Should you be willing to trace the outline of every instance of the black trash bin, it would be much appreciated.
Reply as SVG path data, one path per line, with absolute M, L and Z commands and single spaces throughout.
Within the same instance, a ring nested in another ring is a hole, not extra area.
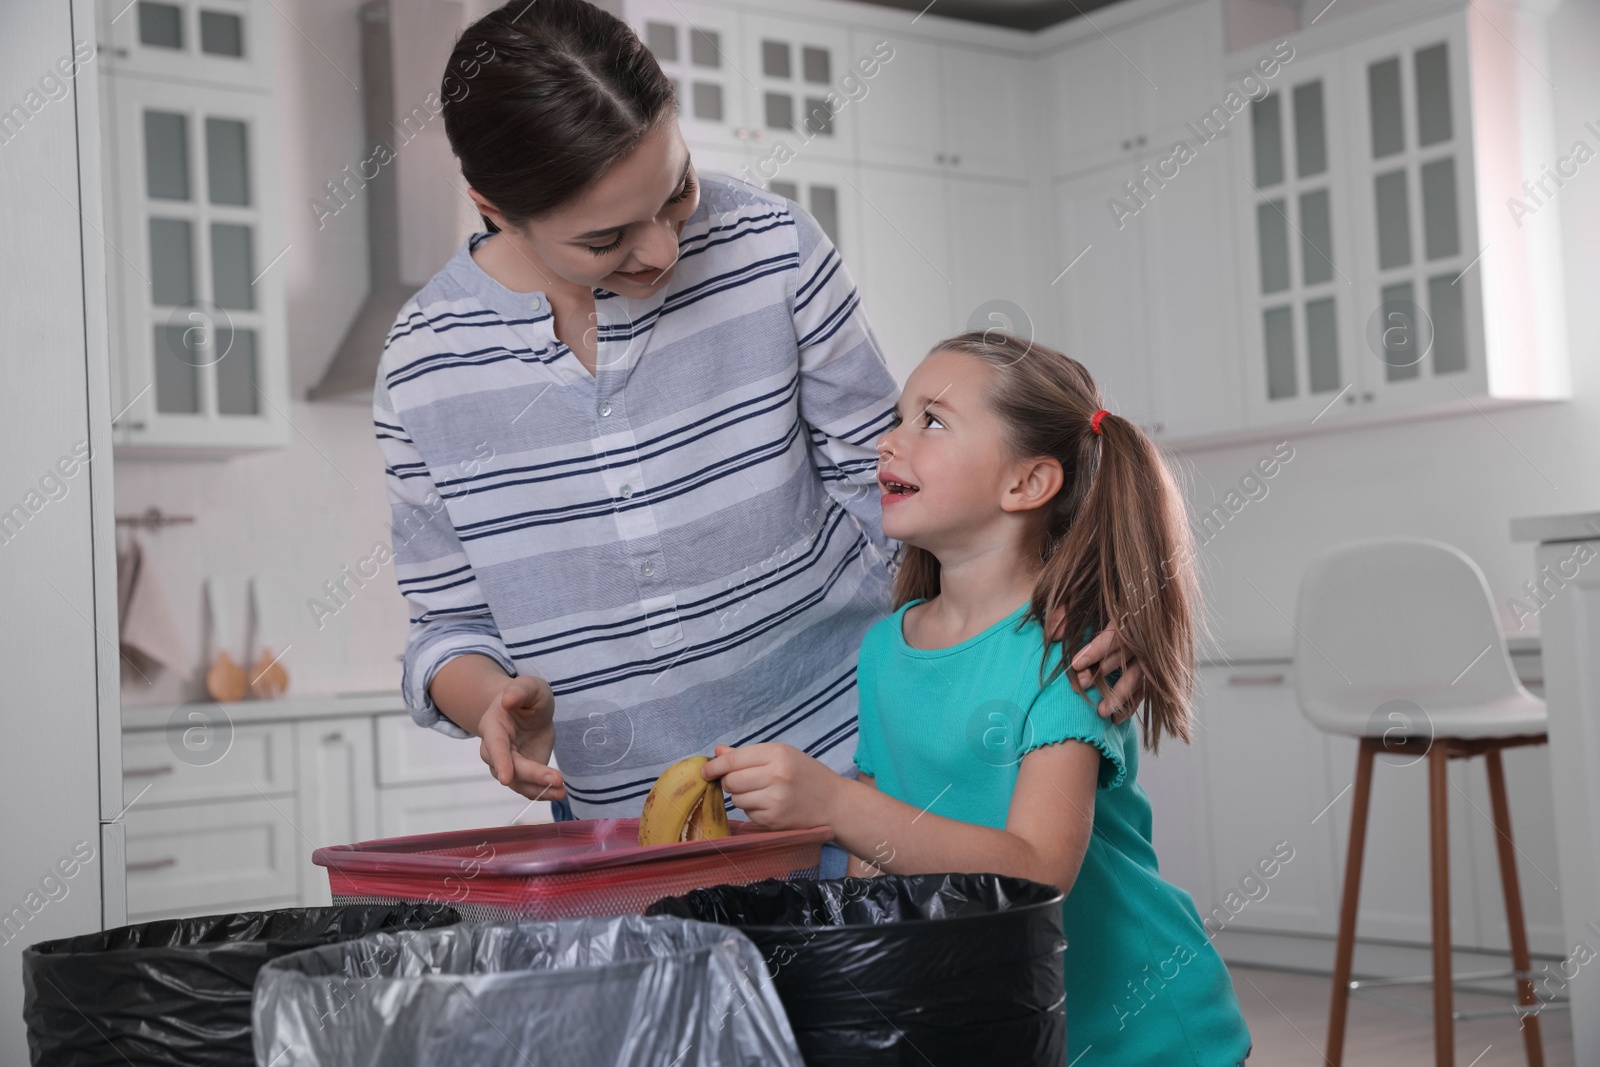
M 362 937 L 372 932 L 449 926 L 462 920 L 452 907 L 428 904 L 389 904 L 287 909 L 153 921 L 34 945 L 23 952 L 24 1018 L 34 1067 L 125 1067 L 128 1063 L 212 1067 L 254 1067 L 251 1024 L 252 995 L 257 973 L 266 962 L 288 953 Z
M 764 881 L 742 886 L 716 886 L 656 902 L 646 914 L 678 916 L 734 926 L 760 949 L 808 1067 L 885 1067 L 897 1065 L 1062 1065 L 1065 1051 L 1063 895 L 1057 887 L 993 874 L 929 874 L 829 880 Z

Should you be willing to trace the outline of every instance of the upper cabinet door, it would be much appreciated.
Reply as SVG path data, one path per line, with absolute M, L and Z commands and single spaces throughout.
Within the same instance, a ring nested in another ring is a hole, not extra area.
M 743 53 L 739 68 L 747 75 L 740 80 L 747 95 L 746 116 L 756 132 L 757 160 L 772 160 L 767 168 L 780 167 L 791 158 L 854 159 L 858 108 L 866 84 L 854 68 L 848 32 L 827 25 L 775 18 L 751 12 L 743 15 Z
M 861 162 L 927 168 L 944 166 L 945 130 L 940 107 L 930 105 L 941 99 L 940 46 L 918 40 L 860 30 L 849 35 L 853 57 L 874 56 L 880 60 L 879 73 L 867 83 L 864 98 L 850 105 L 857 113 L 857 149 Z
M 1143 54 L 1136 27 L 1088 38 L 1039 60 L 1045 65 L 1043 79 L 1046 93 L 1045 114 L 1053 148 L 1052 174 L 1067 175 L 1094 169 L 1136 149 L 1139 91 L 1134 88 L 1135 81 L 1149 91 L 1148 75 L 1137 65 Z
M 1000 328 L 1053 345 L 1053 339 L 1045 334 L 1050 318 L 1034 321 L 1041 311 L 1032 298 L 1039 287 L 1033 259 L 1029 254 L 1040 227 L 1039 213 L 1026 185 L 954 174 L 946 182 L 950 223 L 953 330 Z
M 1411 28 L 1345 51 L 1353 121 L 1349 148 L 1358 313 L 1365 333 L 1357 342 L 1364 357 L 1362 403 L 1374 412 L 1485 394 L 1488 387 L 1483 342 L 1478 235 L 1465 33 L 1458 18 Z
M 861 229 L 862 204 L 857 167 L 852 163 L 801 157 L 781 169 L 776 176 L 759 184 L 801 206 L 811 215 L 838 250 L 851 275 L 860 283 Z
M 677 88 L 681 130 L 691 145 L 725 147 L 738 141 L 755 140 L 760 132 L 747 108 L 746 73 L 739 14 L 735 10 L 690 3 L 681 5 L 670 0 L 629 0 L 629 22 Z
M 100 24 L 101 60 L 110 71 L 217 84 L 230 87 L 253 86 L 269 90 L 273 86 L 272 6 L 252 0 L 101 0 L 97 15 Z
M 1107 201 L 1116 194 L 1117 171 L 1104 169 L 1055 184 L 1059 261 L 1045 290 L 1058 305 L 1063 332 L 1058 348 L 1087 367 L 1101 391 L 1107 409 L 1150 430 L 1153 421 L 1149 377 L 1146 298 L 1138 220 L 1121 228 Z
M 209 88 L 199 95 L 188 86 L 144 78 L 109 75 L 104 80 L 108 116 L 116 131 L 117 180 L 112 191 L 113 243 L 120 284 L 113 352 L 124 364 L 128 395 L 121 440 L 134 447 L 237 450 L 286 445 L 287 376 L 283 271 L 278 261 L 287 250 L 277 192 L 274 100 L 258 92 Z
M 1027 146 L 1035 131 L 1034 102 L 1027 87 L 1032 63 L 1018 57 L 951 46 L 940 46 L 942 102 L 945 117 L 944 162 L 962 173 L 1027 181 L 1032 177 L 1032 160 Z
M 858 279 L 868 320 L 883 349 L 888 367 L 902 385 L 933 344 L 952 334 L 957 318 L 949 225 L 947 221 L 944 176 L 861 166 L 858 176 L 861 199 L 861 249 L 845 258 Z
M 1344 179 L 1350 165 L 1336 124 L 1348 105 L 1336 56 L 1319 59 L 1300 57 L 1281 75 L 1282 83 L 1239 115 L 1236 159 L 1242 241 L 1242 337 L 1246 368 L 1246 414 L 1251 426 L 1330 419 L 1359 406 L 1359 331 L 1352 251 L 1346 246 L 1349 206 Z

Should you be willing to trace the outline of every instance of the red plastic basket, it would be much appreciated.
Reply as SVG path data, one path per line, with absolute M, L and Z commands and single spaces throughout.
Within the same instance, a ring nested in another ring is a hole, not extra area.
M 766 832 L 746 821 L 730 820 L 730 838 L 652 846 L 637 846 L 637 818 L 517 825 L 379 840 L 316 849 L 312 862 L 327 868 L 335 904 L 399 901 L 438 902 L 452 905 L 469 920 L 550 919 L 639 913 L 659 899 L 718 884 L 747 884 L 769 878 L 816 877 L 822 844 L 833 837 L 830 828 Z

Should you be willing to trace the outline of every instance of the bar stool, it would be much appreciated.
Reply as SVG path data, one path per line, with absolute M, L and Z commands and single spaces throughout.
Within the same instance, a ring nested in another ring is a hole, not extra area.
M 1304 716 L 1318 729 L 1359 739 L 1325 1058 L 1335 1067 L 1342 1062 L 1363 857 L 1374 760 L 1378 752 L 1425 754 L 1428 763 L 1433 1011 L 1436 1064 L 1454 1064 L 1448 849 L 1447 764 L 1451 758 L 1485 757 L 1524 1045 L 1529 1067 L 1543 1067 L 1538 1014 L 1521 1009 L 1536 1003 L 1500 751 L 1505 748 L 1546 742 L 1547 715 L 1544 702 L 1526 691 L 1514 674 L 1484 576 L 1472 559 L 1451 545 L 1418 538 L 1381 538 L 1347 543 L 1312 562 L 1303 577 L 1298 600 L 1294 657 L 1296 695 Z M 1412 715 L 1394 715 L 1395 700 L 1417 710 Z

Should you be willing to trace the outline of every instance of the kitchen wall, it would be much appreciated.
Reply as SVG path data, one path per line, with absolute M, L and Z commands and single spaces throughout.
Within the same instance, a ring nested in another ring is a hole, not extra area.
M 1507 603 L 1534 574 L 1532 546 L 1511 544 L 1507 524 L 1515 516 L 1600 507 L 1600 327 L 1587 315 L 1600 273 L 1600 168 L 1583 170 L 1526 223 L 1563 232 L 1574 398 L 1567 402 L 1331 432 L 1287 434 L 1295 458 L 1201 550 L 1216 648 L 1228 655 L 1288 651 L 1300 573 L 1311 558 L 1342 541 L 1391 533 L 1439 538 L 1461 547 L 1483 566 L 1509 631 L 1517 628 Z M 382 467 L 365 406 L 293 402 L 287 414 L 295 427 L 290 448 L 222 462 L 116 462 L 117 512 L 126 515 L 152 505 L 199 520 L 144 536 L 154 565 L 164 580 L 198 671 L 186 689 L 168 677 L 123 693 L 130 704 L 199 698 L 203 575 L 257 573 L 268 596 L 262 640 L 276 651 L 287 643 L 292 693 L 395 689 L 406 628 L 406 609 L 387 566 L 362 586 L 347 577 L 389 532 Z M 347 164 L 362 138 L 359 96 L 345 77 L 360 83 L 354 0 L 282 0 L 276 27 L 284 188 L 291 247 L 280 268 L 289 272 L 292 390 L 297 396 L 318 379 L 366 291 L 365 208 L 359 198 L 321 227 L 305 203 Z M 1567 2 L 1553 14 L 1548 76 L 1558 87 L 1554 128 L 1563 153 L 1579 138 L 1600 150 L 1600 139 L 1582 125 L 1600 117 L 1600 70 L 1591 61 L 1600 45 L 1600 5 Z M 1180 454 L 1196 509 L 1218 502 L 1274 445 L 1262 443 Z M 349 593 L 329 596 L 326 584 L 342 582 Z

